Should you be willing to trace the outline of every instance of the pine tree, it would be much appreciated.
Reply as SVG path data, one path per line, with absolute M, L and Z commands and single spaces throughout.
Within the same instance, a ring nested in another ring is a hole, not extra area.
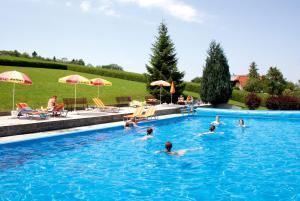
M 272 95 L 281 95 L 284 90 L 286 86 L 286 81 L 283 76 L 281 72 L 278 68 L 274 67 L 270 67 L 266 75 L 266 80 L 268 93 Z
M 253 62 L 250 64 L 248 77 L 249 77 L 245 86 L 244 89 L 249 92 L 261 92 L 263 90 L 263 86 L 259 75 L 257 66 L 255 62 Z
M 249 71 L 249 75 L 248 73 L 249 78 L 253 78 L 258 79 L 259 77 L 258 70 L 257 66 L 255 62 L 253 62 L 250 64 Z
M 221 47 L 219 43 L 212 41 L 210 47 L 208 51 L 208 55 L 206 59 L 206 64 L 203 73 L 202 81 L 201 90 L 200 94 L 202 101 L 210 103 L 214 105 L 223 103 L 227 103 L 232 93 L 232 88 L 230 80 L 230 76 L 229 67 L 227 60 Z
M 168 34 L 168 30 L 166 24 L 161 23 L 158 29 L 159 32 L 157 38 L 156 36 L 156 41 L 153 45 L 152 50 L 152 54 L 150 60 L 149 65 L 145 65 L 149 74 L 146 74 L 147 78 L 147 89 L 149 93 L 153 95 L 157 98 L 159 98 L 160 89 L 156 86 L 150 86 L 151 82 L 159 80 L 163 80 L 170 83 L 173 81 L 175 85 L 175 91 L 176 91 L 173 95 L 173 100 L 177 100 L 178 97 L 183 93 L 185 86 L 183 82 L 184 72 L 180 72 L 177 68 L 177 63 L 178 59 L 177 59 L 174 45 Z M 170 96 L 169 87 L 162 88 L 162 102 L 170 102 Z

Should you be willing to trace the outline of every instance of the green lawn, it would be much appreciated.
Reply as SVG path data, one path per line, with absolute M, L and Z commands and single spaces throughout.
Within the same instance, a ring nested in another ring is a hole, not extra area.
M 21 67 L 8 67 L 0 66 L 0 73 L 5 71 L 16 70 L 27 74 L 34 83 L 30 86 L 16 84 L 16 91 L 15 102 L 26 102 L 33 108 L 46 107 L 49 98 L 54 95 L 58 95 L 58 101 L 61 102 L 63 98 L 74 97 L 74 85 L 58 83 L 58 78 L 73 74 L 79 74 L 89 78 L 93 78 L 97 77 L 96 75 L 63 70 L 33 68 Z M 147 93 L 145 83 L 131 81 L 108 77 L 101 77 L 112 82 L 114 86 L 108 87 L 100 87 L 100 96 L 106 104 L 111 104 L 115 103 L 115 97 L 120 96 L 131 96 L 135 100 L 144 100 L 144 97 Z M 13 85 L 12 83 L 0 82 L 0 111 L 10 111 L 12 107 L 12 89 Z M 92 98 L 97 96 L 97 86 L 77 85 L 77 97 L 87 97 L 91 103 Z
M 243 109 L 247 110 L 248 109 L 246 105 L 243 103 L 236 101 L 232 100 L 229 100 L 228 104 L 229 104 L 240 107 Z M 260 106 L 257 110 L 267 110 L 267 108 L 265 107 Z

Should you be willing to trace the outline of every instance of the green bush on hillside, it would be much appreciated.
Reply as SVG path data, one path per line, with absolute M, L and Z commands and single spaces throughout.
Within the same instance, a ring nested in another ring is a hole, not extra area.
M 86 73 L 94 74 L 104 76 L 117 78 L 134 81 L 141 82 L 146 82 L 146 77 L 142 74 L 135 73 L 122 71 L 118 70 L 109 69 L 93 67 L 82 66 L 74 65 L 68 65 L 67 68 L 69 70 Z
M 199 93 L 200 91 L 200 84 L 199 83 L 185 82 L 186 85 L 185 88 L 186 91 L 191 91 L 192 92 Z

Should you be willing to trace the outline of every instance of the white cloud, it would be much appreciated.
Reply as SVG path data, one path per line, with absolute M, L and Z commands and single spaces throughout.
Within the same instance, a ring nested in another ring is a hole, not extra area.
M 71 1 L 67 1 L 66 3 L 65 1 L 65 5 L 68 7 L 71 7 L 73 5 Z
M 100 11 L 104 14 L 108 16 L 119 17 L 120 17 L 120 14 L 116 11 L 113 9 L 113 5 L 111 1 L 103 1 L 100 7 L 99 8 Z
M 91 6 L 91 5 L 90 1 L 83 1 L 80 3 L 80 7 L 83 12 L 88 12 L 90 10 Z
M 190 22 L 201 22 L 202 20 L 200 15 L 196 9 L 190 5 L 187 4 L 182 1 L 178 0 L 118 0 L 119 2 L 128 3 L 132 2 L 137 4 L 141 7 L 149 8 L 153 7 L 154 8 L 158 8 L 175 17 L 182 20 Z

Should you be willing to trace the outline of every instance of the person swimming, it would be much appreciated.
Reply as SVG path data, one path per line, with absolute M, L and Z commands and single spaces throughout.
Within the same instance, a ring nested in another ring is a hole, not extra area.
M 210 124 L 215 125 L 219 125 L 224 123 L 220 121 L 220 118 L 217 114 L 216 118 L 217 119 Z
M 203 133 L 197 135 L 200 136 L 207 134 L 214 134 L 216 130 L 216 126 L 215 125 L 211 125 L 208 132 L 205 132 Z
M 132 119 L 126 121 L 124 125 L 125 130 L 126 129 L 129 129 L 133 127 L 137 127 L 138 126 L 136 121 L 134 121 L 136 120 L 132 118 Z
M 157 151 L 156 153 L 160 153 L 163 152 L 169 155 L 182 156 L 186 153 L 186 150 L 184 150 L 172 151 L 172 146 L 173 146 L 171 142 L 167 141 L 165 144 L 165 150 L 161 151 Z
M 141 140 L 147 140 L 154 137 L 152 134 L 153 134 L 153 128 L 149 127 L 148 129 L 147 127 L 147 131 L 146 136 L 145 135 L 142 139 L 141 137 Z
M 243 119 L 240 119 L 239 122 L 239 126 L 241 127 L 245 127 L 246 126 Z

